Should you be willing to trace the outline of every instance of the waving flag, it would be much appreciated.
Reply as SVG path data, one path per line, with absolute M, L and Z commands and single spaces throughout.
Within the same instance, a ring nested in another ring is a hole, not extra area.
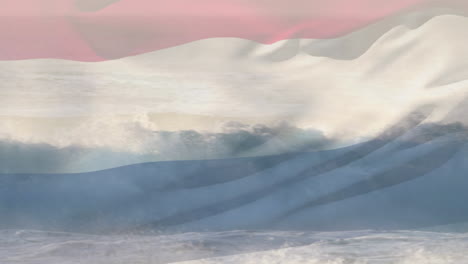
M 466 187 L 468 183 L 466 97 L 468 4 L 461 0 L 327 0 L 197 0 L 0 0 L 0 228 L 87 232 L 256 230 L 260 229 L 329 231 L 334 230 L 427 228 L 468 221 Z
M 5 60 L 41 58 L 57 58 L 84 61 L 98 61 L 136 55 L 204 39 L 215 38 L 240 38 L 268 44 L 287 39 L 310 38 L 317 39 L 338 37 L 355 31 L 379 20 L 424 8 L 448 7 L 467 9 L 463 1 L 401 0 L 386 2 L 367 0 L 350 0 L 313 1 L 299 0 L 288 2 L 278 0 L 270 1 L 251 1 L 215 0 L 190 1 L 186 0 L 164 1 L 138 0 L 134 1 L 124 0 L 101 0 L 97 1 L 85 0 L 60 0 L 24 1 L 3 0 L 1 13 L 2 17 L 0 32 L 2 39 L 0 58 Z

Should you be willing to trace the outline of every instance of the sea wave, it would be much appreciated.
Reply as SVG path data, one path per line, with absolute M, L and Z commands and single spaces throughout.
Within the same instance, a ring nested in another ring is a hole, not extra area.
M 90 264 L 109 263 L 139 263 L 143 264 L 176 263 L 206 264 L 211 263 L 245 263 L 324 264 L 447 264 L 468 262 L 468 235 L 464 233 L 445 233 L 421 231 L 382 231 L 368 230 L 348 232 L 337 232 L 243 231 L 137 235 L 133 234 L 109 235 L 92 235 L 24 230 L 6 230 L 0 232 L 0 262 L 28 264 L 43 263 L 86 263 Z

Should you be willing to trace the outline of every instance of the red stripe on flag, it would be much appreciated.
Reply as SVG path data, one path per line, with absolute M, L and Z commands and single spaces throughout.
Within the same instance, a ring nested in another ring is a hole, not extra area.
M 0 0 L 2 7 L 0 11 L 0 60 L 10 60 L 40 58 L 56 58 L 85 61 L 98 61 L 117 58 L 149 52 L 201 39 L 219 37 L 229 37 L 242 38 L 266 44 L 289 38 L 332 38 L 348 33 L 390 15 L 424 4 L 435 2 L 431 0 L 304 0 L 169 0 L 93 0 Z M 444 1 L 444 6 L 455 3 L 459 0 Z

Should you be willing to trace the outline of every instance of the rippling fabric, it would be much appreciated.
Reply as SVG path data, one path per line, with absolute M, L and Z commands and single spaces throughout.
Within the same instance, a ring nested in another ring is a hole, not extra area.
M 2 39 L 0 55 L 0 59 L 7 60 L 39 58 L 52 58 L 85 61 L 101 61 L 149 52 L 207 38 L 224 37 L 241 38 L 267 44 L 290 38 L 332 38 L 349 33 L 386 17 L 424 7 L 439 6 L 465 10 L 467 6 L 462 1 L 406 0 L 383 1 L 365 0 L 336 0 L 322 1 L 318 0 L 268 1 L 203 0 L 199 1 L 177 0 L 170 1 L 158 0 L 43 0 L 39 1 L 31 0 L 2 0 L 0 35 Z
M 459 226 L 468 221 L 467 199 L 468 173 L 466 78 L 468 55 L 467 6 L 464 1 L 397 0 L 261 1 L 202 0 L 198 1 L 104 0 L 98 1 L 76 0 L 11 1 L 2 0 L 0 19 L 0 229 L 22 230 L 27 229 L 90 233 L 231 231 L 236 230 L 316 231 L 425 229 Z M 4 233 L 13 240 L 16 234 Z

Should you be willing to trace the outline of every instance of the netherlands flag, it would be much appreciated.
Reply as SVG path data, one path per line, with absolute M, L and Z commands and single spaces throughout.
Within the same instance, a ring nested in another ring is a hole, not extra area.
M 458 0 L 196 0 L 0 0 L 0 229 L 27 229 L 98 233 L 150 230 L 154 231 L 285 230 L 332 231 L 336 230 L 425 228 L 468 221 L 468 173 L 467 123 L 468 33 L 468 1 Z

